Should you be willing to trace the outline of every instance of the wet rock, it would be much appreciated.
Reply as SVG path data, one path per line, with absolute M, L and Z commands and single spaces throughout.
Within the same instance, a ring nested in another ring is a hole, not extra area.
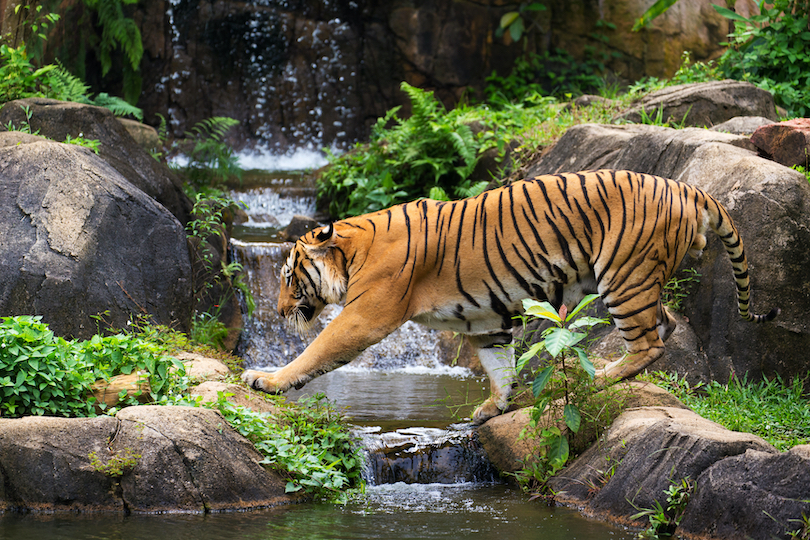
M 628 0 L 593 5 L 563 0 L 544 1 L 545 11 L 534 14 L 537 24 L 520 43 L 513 43 L 508 32 L 502 39 L 494 36 L 500 18 L 516 7 L 501 0 L 421 2 L 320 2 L 309 0 L 289 4 L 275 3 L 259 8 L 241 3 L 213 2 L 208 9 L 198 9 L 195 3 L 174 5 L 164 0 L 134 6 L 144 43 L 142 105 L 149 123 L 157 124 L 157 113 L 167 116 L 177 137 L 202 119 L 216 115 L 232 116 L 242 122 L 233 136 L 243 140 L 258 137 L 266 143 L 279 145 L 280 150 L 314 141 L 318 145 L 350 146 L 353 141 L 366 138 L 374 120 L 396 105 L 409 105 L 399 86 L 402 81 L 431 90 L 449 107 L 470 93 L 481 94 L 494 70 L 505 77 L 525 48 L 540 53 L 560 48 L 569 51 L 578 62 L 594 59 L 592 50 L 618 52 L 603 59 L 609 70 L 626 79 L 671 76 L 680 66 L 682 51 L 691 51 L 695 60 L 716 58 L 730 29 L 729 21 L 713 10 L 711 0 L 683 1 L 640 32 L 630 32 L 634 22 L 646 8 L 643 2 Z M 739 0 L 734 8 L 746 17 L 757 5 L 749 0 Z M 606 20 L 614 30 L 600 26 Z
M 708 127 L 720 124 L 738 116 L 760 116 L 773 120 L 778 120 L 776 109 L 772 94 L 746 82 L 726 80 L 703 83 L 697 83 L 667 87 L 647 95 L 618 117 L 638 124 L 645 114 L 650 118 L 656 118 L 660 110 L 663 122 L 671 121 L 678 125 Z
M 6 231 L 0 247 L 0 311 L 5 315 L 39 314 L 57 335 L 86 339 L 96 333 L 99 323 L 92 317 L 107 312 L 105 320 L 115 328 L 125 328 L 133 313 L 150 314 L 153 322 L 188 331 L 192 308 L 190 263 L 185 232 L 181 223 L 163 206 L 140 190 L 89 149 L 21 135 L 17 132 L 0 132 L 0 175 L 3 179 L 3 188 L 0 192 L 0 230 Z
M 475 433 L 470 426 L 448 429 L 412 428 L 378 434 L 367 432 L 362 434 L 366 451 L 368 482 L 374 485 L 400 482 L 411 483 L 437 483 L 488 482 L 495 481 L 498 475 L 478 442 Z
M 282 240 L 285 241 L 295 242 L 302 236 L 321 225 L 318 221 L 307 216 L 295 215 L 287 226 L 281 233 Z
M 810 166 L 810 118 L 798 118 L 787 121 L 765 125 L 757 129 L 750 138 L 752 142 L 768 158 L 788 167 L 799 165 L 805 167 Z
M 0 510 L 71 512 L 105 511 L 122 513 L 139 512 L 205 512 L 257 508 L 289 503 L 292 499 L 284 493 L 286 481 L 262 467 L 259 462 L 262 458 L 250 443 L 230 428 L 218 412 L 199 408 L 140 406 L 123 409 L 114 418 L 106 416 L 88 419 L 33 417 L 18 419 L 0 419 Z

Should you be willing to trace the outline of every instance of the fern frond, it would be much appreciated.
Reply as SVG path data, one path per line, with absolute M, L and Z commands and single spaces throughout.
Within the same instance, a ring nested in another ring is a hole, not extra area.
M 90 87 L 84 83 L 81 79 L 73 75 L 57 60 L 56 67 L 48 72 L 46 78 L 48 87 L 45 91 L 46 96 L 57 100 L 84 103 L 90 103 L 89 99 L 87 95 Z
M 126 101 L 116 96 L 111 96 L 106 93 L 101 93 L 91 100 L 93 105 L 104 107 L 112 111 L 115 116 L 124 116 L 131 115 L 139 121 L 143 121 L 143 110 L 132 105 Z

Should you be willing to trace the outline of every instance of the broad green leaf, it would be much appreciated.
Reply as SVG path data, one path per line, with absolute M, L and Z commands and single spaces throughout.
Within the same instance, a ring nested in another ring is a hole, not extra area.
M 561 435 L 556 435 L 549 440 L 547 457 L 553 466 L 560 468 L 564 465 L 568 458 L 569 454 L 569 445 L 566 437 Z
M 512 40 L 516 42 L 519 41 L 523 34 L 524 30 L 524 24 L 522 18 L 517 18 L 509 27 L 510 34 L 512 38 Z
M 544 341 L 546 349 L 553 358 L 557 357 L 561 351 L 574 346 L 587 336 L 584 333 L 574 332 L 564 328 L 552 328 L 545 337 Z
M 631 31 L 637 32 L 647 26 L 651 21 L 665 12 L 678 1 L 676 0 L 657 0 L 654 4 L 643 13 L 641 18 L 636 21 Z
M 518 360 L 516 364 L 516 372 L 519 373 L 522 371 L 525 366 L 532 358 L 540 353 L 544 347 L 545 343 L 541 341 L 532 345 Z
M 592 317 L 581 317 L 571 323 L 568 327 L 571 330 L 583 327 L 591 327 L 600 324 L 608 324 L 608 320 L 600 318 Z
M 574 309 L 570 312 L 566 318 L 566 321 L 573 320 L 580 311 L 589 305 L 600 296 L 597 294 L 591 294 L 585 296 Z
M 564 416 L 565 422 L 568 428 L 574 433 L 578 432 L 580 428 L 581 424 L 581 417 L 580 413 L 578 409 L 575 405 L 571 404 L 567 404 L 564 408 Z
M 532 390 L 535 397 L 536 398 L 541 394 L 548 382 L 550 378 L 554 372 L 554 366 L 548 366 L 539 372 L 532 384 Z
M 581 348 L 575 347 L 572 349 L 577 353 L 581 367 L 585 370 L 591 380 L 593 380 L 596 372 L 595 367 L 586 354 Z
M 713 4 L 712 3 L 712 7 L 721 15 L 729 19 L 746 23 L 750 23 L 749 19 L 748 19 L 725 7 Z
M 520 15 L 518 11 L 511 11 L 513 12 L 508 12 L 504 14 L 501 18 L 500 23 L 500 27 L 505 29 L 511 25 Z
M 523 300 L 523 306 L 526 314 L 535 317 L 553 321 L 558 324 L 562 322 L 556 310 L 550 303 L 544 301 L 542 302 L 527 298 Z

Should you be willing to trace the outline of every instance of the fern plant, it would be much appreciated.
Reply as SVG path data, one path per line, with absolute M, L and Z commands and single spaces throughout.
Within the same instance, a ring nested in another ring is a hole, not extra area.
M 189 160 L 183 171 L 191 188 L 195 190 L 207 188 L 217 188 L 223 184 L 230 178 L 235 177 L 241 180 L 242 174 L 238 159 L 231 146 L 226 143 L 224 139 L 229 130 L 240 123 L 237 119 L 226 117 L 212 117 L 199 122 L 189 131 L 185 133 L 186 138 L 190 145 L 185 153 Z
M 141 90 L 140 62 L 143 55 L 143 46 L 140 32 L 134 20 L 124 15 L 124 5 L 136 4 L 138 0 L 83 0 L 86 6 L 96 12 L 98 24 L 101 29 L 101 34 L 96 46 L 97 54 L 102 66 L 102 75 L 106 76 L 113 65 L 113 52 L 119 48 L 127 61 L 123 63 L 124 91 L 126 100 L 131 103 L 136 103 Z
M 378 210 L 391 205 L 426 196 L 446 200 L 450 198 L 476 195 L 485 189 L 487 182 L 474 182 L 469 178 L 475 167 L 481 145 L 469 126 L 470 120 L 462 107 L 448 112 L 432 93 L 414 87 L 403 82 L 401 88 L 410 98 L 412 114 L 407 120 L 397 117 L 398 107 L 391 110 L 374 125 L 369 144 L 356 146 L 354 150 L 338 157 L 327 150 L 331 167 L 321 175 L 318 181 L 318 196 L 322 206 L 328 204 L 330 214 L 339 218 Z

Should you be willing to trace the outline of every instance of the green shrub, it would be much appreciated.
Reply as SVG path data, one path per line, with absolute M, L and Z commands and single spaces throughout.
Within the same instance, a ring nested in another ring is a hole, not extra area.
M 71 341 L 55 336 L 39 316 L 2 317 L 0 325 L 0 415 L 17 417 L 27 415 L 94 416 L 94 400 L 89 395 L 91 386 L 97 380 L 141 370 L 148 377 L 154 398 L 183 388 L 184 367 L 177 359 L 165 355 L 158 345 L 134 335 L 121 333 L 104 337 L 97 335 L 86 341 Z
M 719 59 L 718 64 L 725 76 L 739 80 L 748 80 L 760 87 L 773 93 L 777 103 L 788 110 L 789 115 L 804 116 L 810 113 L 810 30 L 808 6 L 786 0 L 776 0 L 770 8 L 760 1 L 760 14 L 746 18 L 724 7 L 714 6 L 717 11 L 735 22 L 735 29 L 729 36 L 729 48 Z
M 225 399 L 229 396 L 220 392 L 216 403 L 206 403 L 208 407 L 218 408 L 230 425 L 254 444 L 265 457 L 261 463 L 285 475 L 288 480 L 286 492 L 295 492 L 301 490 L 314 497 L 332 499 L 340 496 L 343 491 L 352 488 L 362 488 L 362 458 L 355 438 L 351 433 L 342 418 L 326 400 L 323 394 L 280 407 L 277 414 L 260 413 L 241 406 L 236 406 Z
M 442 198 L 471 196 L 480 193 L 486 186 L 486 182 L 472 183 L 469 178 L 476 164 L 480 145 L 469 126 L 475 119 L 464 106 L 448 112 L 430 93 L 403 83 L 401 87 L 409 96 L 412 107 L 412 116 L 405 121 L 397 117 L 398 107 L 391 110 L 373 126 L 370 142 L 366 145 L 357 145 L 354 150 L 338 157 L 327 151 L 331 166 L 318 178 L 318 198 L 322 206 L 328 204 L 329 214 L 339 218 L 375 211 L 399 203 L 426 196 L 433 190 L 433 196 Z
M 96 379 L 93 367 L 77 354 L 76 345 L 54 335 L 46 324 L 41 322 L 41 317 L 22 316 L 18 317 L 3 317 L 0 321 L 0 387 L 2 394 L 0 401 L 0 416 L 48 415 L 67 416 L 94 416 L 92 401 L 85 398 L 85 392 Z

